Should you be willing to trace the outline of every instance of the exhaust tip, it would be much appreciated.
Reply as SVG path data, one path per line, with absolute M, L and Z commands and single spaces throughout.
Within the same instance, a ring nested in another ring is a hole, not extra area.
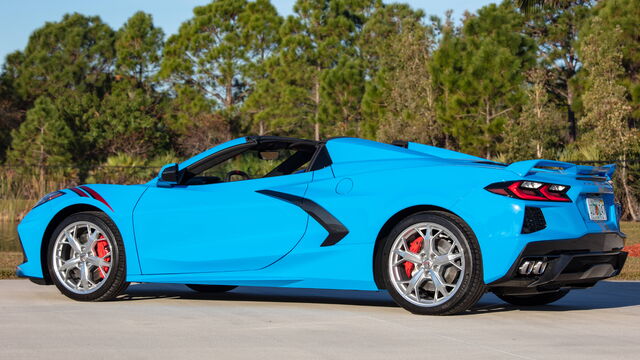
M 548 262 L 540 260 L 541 261 L 524 260 L 518 269 L 518 273 L 521 275 L 540 275 L 544 273 L 548 265 Z

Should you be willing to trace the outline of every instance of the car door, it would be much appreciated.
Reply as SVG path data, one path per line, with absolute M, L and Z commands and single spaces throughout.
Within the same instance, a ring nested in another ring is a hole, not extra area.
M 261 190 L 275 190 L 303 197 L 312 178 L 312 172 L 302 172 L 289 175 L 203 185 L 161 187 L 153 185 L 144 193 L 134 211 L 134 226 L 142 274 L 198 273 L 207 272 L 253 270 L 263 268 L 273 263 L 293 249 L 304 234 L 309 215 L 295 205 L 257 192 Z

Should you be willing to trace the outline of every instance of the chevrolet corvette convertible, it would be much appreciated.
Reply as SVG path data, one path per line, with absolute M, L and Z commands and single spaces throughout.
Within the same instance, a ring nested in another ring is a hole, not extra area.
M 593 167 L 546 160 L 520 161 L 509 165 L 427 145 L 399 141 L 389 144 L 354 138 L 334 138 L 321 142 L 281 137 L 263 136 L 241 138 L 218 145 L 184 162 L 164 166 L 157 177 L 142 185 L 84 185 L 51 193 L 42 198 L 17 227 L 26 259 L 17 269 L 17 274 L 40 284 L 54 284 L 65 296 L 82 301 L 109 300 L 119 295 L 132 282 L 178 283 L 200 292 L 226 292 L 238 286 L 254 286 L 365 290 L 386 290 L 399 305 L 416 314 L 457 314 L 471 308 L 487 290 L 509 303 L 522 306 L 548 304 L 565 296 L 570 290 L 590 287 L 600 280 L 617 275 L 625 263 L 624 237 L 619 228 L 619 207 L 615 202 L 611 179 L 615 166 Z

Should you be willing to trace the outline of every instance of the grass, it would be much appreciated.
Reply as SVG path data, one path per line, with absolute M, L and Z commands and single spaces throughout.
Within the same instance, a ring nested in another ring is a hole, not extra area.
M 24 216 L 33 206 L 36 202 L 36 200 L 12 199 L 0 199 L 0 221 L 7 222 L 17 222 L 21 220 Z
M 619 275 L 613 279 L 620 280 L 640 280 L 640 257 L 628 257 L 624 267 L 620 275 Z M 626 246 L 634 245 L 640 243 L 640 223 L 634 222 L 621 222 L 621 230 L 627 234 Z
M 15 267 L 22 262 L 22 254 L 19 252 L 0 252 L 0 279 L 8 279 L 15 278 Z M 640 257 L 629 257 L 620 275 L 612 279 L 621 280 L 640 280 Z M 630 222 L 623 222 L 621 225 L 622 231 L 628 235 L 626 245 L 632 245 L 640 243 L 640 223 Z
M 23 258 L 22 253 L 18 252 L 0 252 L 0 279 L 9 279 L 16 278 L 15 273 L 16 266 L 21 263 Z

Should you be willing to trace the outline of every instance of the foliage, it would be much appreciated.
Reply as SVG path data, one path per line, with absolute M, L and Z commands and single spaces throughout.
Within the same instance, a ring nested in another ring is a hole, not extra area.
M 545 87 L 549 74 L 543 68 L 537 68 L 530 71 L 530 79 L 531 83 L 526 91 L 527 99 L 517 119 L 508 123 L 505 128 L 502 150 L 505 155 L 505 161 L 510 162 L 520 159 L 533 158 L 553 158 L 562 147 L 563 142 L 566 138 L 567 126 L 559 109 L 553 104 Z
M 494 153 L 506 123 L 516 117 L 524 101 L 523 74 L 534 64 L 534 48 L 532 40 L 521 33 L 523 20 L 508 2 L 499 6 L 492 4 L 479 10 L 477 15 L 467 15 L 459 33 L 449 25 L 444 29 L 441 42 L 433 57 L 432 72 L 435 84 L 442 95 L 438 100 L 438 116 L 447 130 L 456 140 L 463 151 L 490 156 Z

